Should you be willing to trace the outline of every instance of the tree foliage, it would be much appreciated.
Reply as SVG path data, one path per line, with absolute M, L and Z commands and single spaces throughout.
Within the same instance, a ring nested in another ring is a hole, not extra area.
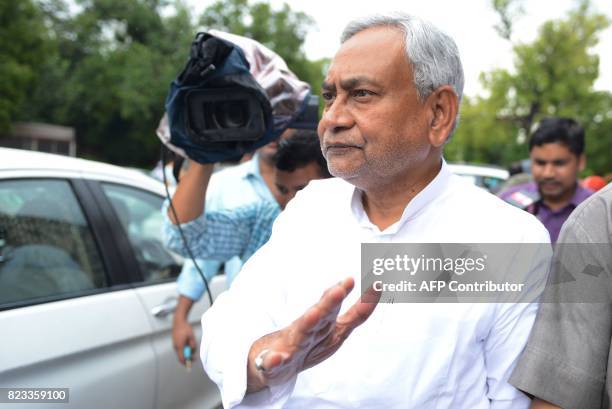
M 501 37 L 507 40 L 511 40 L 514 22 L 516 19 L 524 14 L 524 10 L 521 4 L 514 0 L 492 0 L 492 6 L 500 18 L 500 22 L 493 27 Z
M 39 121 L 66 125 L 76 128 L 79 155 L 121 164 L 148 166 L 155 161 L 159 148 L 154 131 L 163 112 L 163 103 L 169 84 L 184 63 L 194 31 L 189 10 L 179 2 L 174 3 L 174 12 L 165 17 L 160 13 L 166 2 L 159 0 L 78 0 L 78 12 L 70 11 L 69 3 L 64 0 L 41 0 L 38 4 L 44 16 L 45 25 L 48 29 L 50 54 L 37 67 L 38 86 L 33 88 L 19 108 L 17 119 Z
M 2 21 L 0 47 L 3 57 L 0 68 L 2 94 L 0 98 L 0 128 L 15 120 L 47 122 L 75 127 L 79 155 L 123 165 L 150 167 L 159 156 L 159 143 L 154 132 L 163 113 L 164 100 L 170 84 L 187 61 L 190 45 L 198 29 L 189 7 L 182 0 L 25 0 L 0 2 Z M 275 12 L 268 3 L 249 4 L 241 0 L 230 0 L 214 4 L 205 11 L 200 20 L 208 26 L 257 39 L 276 51 L 286 59 L 291 69 L 303 79 L 321 82 L 323 62 L 309 62 L 304 55 L 301 44 L 312 25 L 312 20 L 303 13 L 295 13 L 286 5 Z
M 274 10 L 269 3 L 259 2 L 251 4 L 246 0 L 219 0 L 206 9 L 200 19 L 200 24 L 206 28 L 213 28 L 254 39 L 277 53 L 284 59 L 291 71 L 295 73 L 299 78 L 309 83 L 314 92 L 318 92 L 324 76 L 324 70 L 329 61 L 328 59 L 313 61 L 307 59 L 303 50 L 303 44 L 307 34 L 314 24 L 313 19 L 302 12 L 293 12 L 286 3 L 278 10 Z
M 566 18 L 546 22 L 541 26 L 537 37 L 532 43 L 514 44 L 514 70 L 498 69 L 481 75 L 481 82 L 488 95 L 466 99 L 462 109 L 462 123 L 453 142 L 448 146 L 447 155 L 451 160 L 480 161 L 507 166 L 510 162 L 528 156 L 526 141 L 536 122 L 547 116 L 566 116 L 576 118 L 585 128 L 589 172 L 607 173 L 612 170 L 609 152 L 612 152 L 612 139 L 609 134 L 612 117 L 612 94 L 608 92 L 594 91 L 593 86 L 599 75 L 599 57 L 591 50 L 599 41 L 599 34 L 610 24 L 607 17 L 591 10 L 588 1 L 582 1 Z
M 0 1 L 0 53 L 2 57 L 0 64 L 0 132 L 4 133 L 9 130 L 11 121 L 15 118 L 19 106 L 24 99 L 28 89 L 35 85 L 36 77 L 35 73 L 37 64 L 47 54 L 45 31 L 33 28 L 42 26 L 42 15 L 34 3 L 30 0 L 20 1 Z

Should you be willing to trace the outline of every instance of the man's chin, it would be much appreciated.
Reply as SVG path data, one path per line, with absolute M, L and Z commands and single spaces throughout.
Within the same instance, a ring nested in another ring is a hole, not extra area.
M 565 196 L 565 191 L 561 188 L 551 189 L 553 188 L 544 189 L 540 188 L 539 191 L 540 196 L 545 200 L 547 200 L 553 202 L 559 201 L 561 199 Z
M 343 166 L 337 165 L 331 162 L 328 162 L 328 170 L 332 176 L 348 180 L 352 179 L 356 177 L 358 173 L 358 169 L 354 167 L 348 166 Z

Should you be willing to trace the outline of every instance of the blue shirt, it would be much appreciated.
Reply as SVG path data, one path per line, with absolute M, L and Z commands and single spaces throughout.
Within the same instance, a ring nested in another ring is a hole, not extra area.
M 274 221 L 280 212 L 280 207 L 276 202 L 266 201 L 255 202 L 232 210 L 226 210 L 207 211 L 195 220 L 180 225 L 189 247 L 195 257 L 218 260 L 224 262 L 238 255 L 243 263 L 254 254 L 269 239 Z M 178 227 L 169 220 L 165 211 L 163 233 L 166 247 L 182 255 L 187 256 Z M 163 208 L 167 210 L 167 201 Z
M 212 175 L 207 191 L 206 206 L 207 212 L 225 209 L 232 209 L 255 202 L 266 201 L 276 203 L 275 199 L 265 183 L 260 173 L 258 155 L 255 155 L 252 159 L 239 165 L 226 168 Z M 179 294 L 195 300 L 200 299 L 206 290 L 201 277 L 191 259 L 187 258 L 177 281 Z M 211 279 L 220 269 L 222 262 L 215 259 L 204 260 L 200 258 L 196 260 L 207 280 Z M 229 286 L 242 267 L 243 262 L 238 256 L 225 260 L 224 269 Z

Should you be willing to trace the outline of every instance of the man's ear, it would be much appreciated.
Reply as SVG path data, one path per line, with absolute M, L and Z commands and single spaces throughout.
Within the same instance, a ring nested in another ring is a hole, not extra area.
M 579 172 L 585 171 L 584 170 L 586 166 L 586 156 L 583 152 L 578 158 L 578 168 Z
M 444 85 L 433 91 L 427 99 L 427 102 L 431 111 L 430 131 L 429 134 L 430 142 L 433 146 L 438 147 L 443 146 L 451 132 L 457 116 L 458 108 L 458 98 L 453 88 L 449 85 Z

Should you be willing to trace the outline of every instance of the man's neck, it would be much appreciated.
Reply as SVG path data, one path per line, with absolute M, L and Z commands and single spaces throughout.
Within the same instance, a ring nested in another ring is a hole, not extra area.
M 401 178 L 398 178 L 391 183 L 381 184 L 364 190 L 363 199 L 363 207 L 371 222 L 375 225 L 382 231 L 398 221 L 401 217 L 408 203 L 430 183 L 438 174 L 441 168 L 441 162 L 438 161 L 413 171 Z

